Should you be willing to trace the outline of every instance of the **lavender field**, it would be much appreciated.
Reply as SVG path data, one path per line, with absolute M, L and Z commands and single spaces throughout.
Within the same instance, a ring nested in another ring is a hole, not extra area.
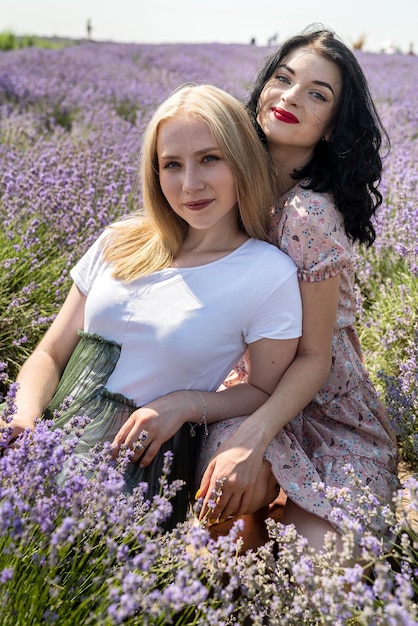
M 278 566 L 267 553 L 237 557 L 232 537 L 211 543 L 203 530 L 190 528 L 161 539 L 162 503 L 139 507 L 120 493 L 117 472 L 102 468 L 103 497 L 88 502 L 81 496 L 92 491 L 78 477 L 65 497 L 50 480 L 60 470 L 62 459 L 52 446 L 71 458 L 71 451 L 50 432 L 41 431 L 30 446 L 22 445 L 19 462 L 1 457 L 0 498 L 0 624 L 12 624 L 266 624 L 416 624 L 417 548 L 404 539 L 393 571 L 371 538 L 363 550 L 376 565 L 376 583 L 365 585 L 358 567 L 343 575 L 336 567 L 331 545 L 326 574 L 313 574 L 315 558 L 291 530 L 271 528 L 273 540 L 286 549 L 286 559 Z M 69 269 L 108 222 L 141 205 L 141 190 L 136 179 L 142 131 L 155 107 L 177 86 L 187 81 L 212 83 L 245 100 L 256 70 L 270 49 L 255 46 L 210 44 L 132 45 L 91 43 L 55 50 L 28 49 L 0 53 L 0 390 L 0 395 L 13 394 L 13 381 L 19 367 L 49 325 L 69 288 Z M 417 313 L 418 296 L 418 58 L 413 56 L 357 53 L 369 80 L 377 107 L 392 140 L 381 186 L 384 198 L 376 223 L 377 239 L 372 249 L 358 249 L 358 284 L 359 331 L 370 373 L 390 409 L 400 442 L 402 458 L 410 472 L 418 471 Z M 407 536 L 416 538 L 407 515 L 418 506 L 418 484 L 412 477 L 405 487 L 410 504 L 401 520 Z M 29 601 L 14 584 L 15 576 L 26 578 Z M 345 582 L 352 584 L 352 598 L 340 592 Z M 67 567 L 62 564 L 77 557 L 84 565 Z M 147 538 L 147 552 L 141 552 L 138 537 Z M 116 506 L 125 523 L 112 518 Z M 36 483 L 36 488 L 23 487 L 25 480 Z M 102 535 L 95 524 L 103 518 Z M 398 520 L 389 521 L 399 533 Z M 21 501 L 9 491 L 17 488 Z M 37 458 L 45 459 L 42 472 Z M 92 554 L 88 564 L 81 555 Z

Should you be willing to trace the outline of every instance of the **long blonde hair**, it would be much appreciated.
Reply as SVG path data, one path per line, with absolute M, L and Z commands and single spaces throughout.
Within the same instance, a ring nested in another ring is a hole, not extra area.
M 113 267 L 113 277 L 128 282 L 140 277 L 170 266 L 178 253 L 187 235 L 189 225 L 172 210 L 161 190 L 156 146 L 160 123 L 186 114 L 206 123 L 224 157 L 234 173 L 238 201 L 240 227 L 251 237 L 268 240 L 269 211 L 274 202 L 273 185 L 269 157 L 260 142 L 243 104 L 226 92 L 212 85 L 187 85 L 176 90 L 154 113 L 144 133 L 141 154 L 141 174 L 144 208 L 132 214 L 127 218 L 111 226 L 105 242 L 104 257 Z

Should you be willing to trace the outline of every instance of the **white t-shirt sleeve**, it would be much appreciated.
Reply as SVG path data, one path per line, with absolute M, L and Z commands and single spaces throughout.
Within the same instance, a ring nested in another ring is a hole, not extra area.
M 244 337 L 247 344 L 251 343 L 263 338 L 276 339 L 288 339 L 300 337 L 302 333 L 302 309 L 299 285 L 296 272 L 296 268 L 292 268 L 291 272 L 286 279 L 282 281 L 258 307 L 248 324 Z
M 71 278 L 83 294 L 87 296 L 90 291 L 94 281 L 103 269 L 102 245 L 105 235 L 105 230 L 80 259 L 77 263 L 70 271 Z

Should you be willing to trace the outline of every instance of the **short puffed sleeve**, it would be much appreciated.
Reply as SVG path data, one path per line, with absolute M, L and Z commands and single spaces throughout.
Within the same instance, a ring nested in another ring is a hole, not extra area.
M 337 210 L 331 194 L 320 193 L 304 188 L 298 183 L 289 193 L 281 197 L 277 206 L 272 213 L 271 226 L 271 242 L 276 245 L 292 259 L 298 268 L 298 278 L 304 281 L 317 282 L 340 274 L 352 261 L 352 245 L 346 234 L 342 214 Z

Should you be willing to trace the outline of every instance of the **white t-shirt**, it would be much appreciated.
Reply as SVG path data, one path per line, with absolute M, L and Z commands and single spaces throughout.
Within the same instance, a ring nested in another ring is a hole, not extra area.
M 87 297 L 85 311 L 84 330 L 118 343 L 122 346 L 119 360 L 107 383 L 109 391 L 122 394 L 141 405 L 172 391 L 186 389 L 216 390 L 246 350 L 247 344 L 263 338 L 287 339 L 299 337 L 301 333 L 301 301 L 295 265 L 289 257 L 272 245 L 253 239 L 248 240 L 233 252 L 214 262 L 192 268 L 167 268 L 126 284 L 112 278 L 110 266 L 103 261 L 100 243 L 101 236 L 70 272 L 74 282 Z

